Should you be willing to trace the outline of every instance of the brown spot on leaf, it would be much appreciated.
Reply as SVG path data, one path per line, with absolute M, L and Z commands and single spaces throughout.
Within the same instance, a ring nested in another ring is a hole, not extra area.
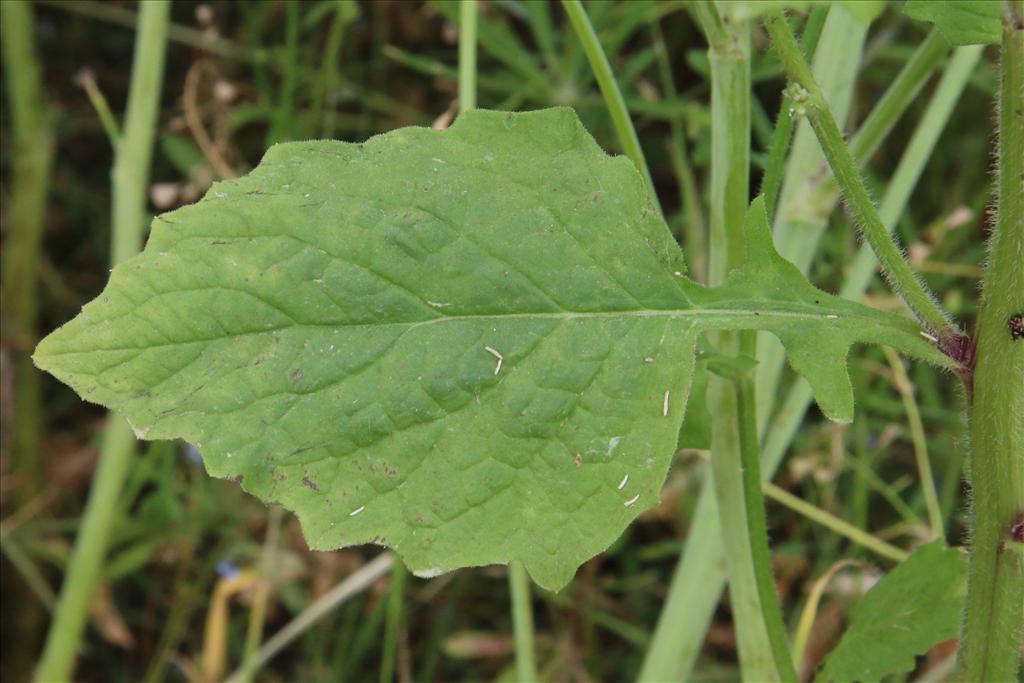
M 305 475 L 302 479 L 302 484 L 308 488 L 314 491 L 319 491 L 319 486 Z

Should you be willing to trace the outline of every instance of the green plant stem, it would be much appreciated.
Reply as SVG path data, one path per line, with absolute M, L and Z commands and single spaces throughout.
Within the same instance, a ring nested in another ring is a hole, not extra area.
M 725 581 L 724 558 L 719 519 L 712 486 L 705 485 L 701 490 L 684 550 L 674 572 L 652 643 L 645 657 L 639 681 L 683 680 L 687 677 L 696 659 Z M 890 230 L 901 214 L 912 191 L 981 55 L 981 46 L 966 46 L 956 50 L 887 187 L 881 206 L 883 219 Z M 762 472 L 765 482 L 772 478 L 801 423 L 812 400 L 812 393 L 805 379 L 798 377 L 787 393 L 768 427 L 762 451 Z M 876 262 L 869 245 L 862 245 L 844 282 L 840 295 L 853 300 L 860 299 L 874 275 Z M 820 49 L 830 45 L 832 37 L 827 26 Z M 760 365 L 764 364 L 765 350 L 759 348 Z
M 899 163 L 888 184 L 879 208 L 879 215 L 887 230 L 891 232 L 904 209 L 927 161 L 930 157 L 947 122 L 982 54 L 981 46 L 966 46 L 957 48 L 933 94 L 927 108 L 914 131 Z M 877 269 L 877 261 L 869 245 L 862 244 L 846 276 L 840 295 L 853 300 L 859 300 L 866 290 Z M 859 163 L 864 164 L 865 158 L 858 158 Z
M 20 506 L 32 500 L 43 487 L 46 461 L 41 446 L 44 422 L 40 374 L 31 361 L 31 349 L 37 341 L 39 256 L 42 243 L 55 146 L 51 112 L 45 100 L 43 79 L 34 39 L 37 32 L 31 3 L 24 0 L 0 3 L 0 28 L 9 129 L 4 131 L 10 144 L 10 165 L 4 209 L 4 235 L 0 273 L 0 342 L 5 353 L 4 386 L 11 389 L 0 418 L 0 455 L 9 471 L 18 473 L 19 484 L 8 491 L 4 503 Z M 5 669 L 10 679 L 28 679 L 35 663 L 36 645 L 47 617 L 30 592 L 39 594 L 39 577 L 31 563 L 14 545 L 4 551 L 31 590 L 12 591 L 4 611 L 10 616 L 5 626 L 6 638 L 27 646 L 11 648 L 5 657 Z
M 768 536 L 764 496 L 762 490 L 761 458 L 757 428 L 757 407 L 752 374 L 735 381 L 737 393 L 737 417 L 742 467 L 743 496 L 749 540 L 758 595 L 777 673 L 780 679 L 795 682 L 797 678 L 788 646 L 779 597 L 775 588 Z M 742 353 L 756 358 L 756 336 L 752 334 L 741 340 Z
M 112 149 L 116 149 L 120 136 L 119 128 L 115 118 L 104 95 L 97 84 L 94 76 L 90 70 L 83 70 L 76 78 L 76 82 L 84 89 L 96 113 L 107 136 Z
M 1024 625 L 1024 467 L 1024 339 L 1015 339 L 1008 328 L 1012 316 L 1024 316 L 1024 268 L 1020 262 L 1024 249 L 1024 39 L 1024 0 L 1007 3 L 1001 54 L 1000 84 L 997 218 L 990 239 L 978 326 L 974 390 L 969 409 L 969 425 L 972 447 L 970 474 L 972 509 L 967 603 L 961 631 L 960 678 L 965 681 L 1016 681 L 1021 667 L 1021 647 Z
M 650 191 L 652 200 L 660 212 L 660 207 L 651 175 L 641 146 L 620 89 L 612 71 L 610 64 L 583 6 L 579 0 L 563 0 L 562 4 L 586 55 L 598 84 L 625 155 L 631 159 L 644 178 Z
M 884 226 L 829 107 L 808 66 L 783 15 L 777 11 L 766 17 L 765 23 L 775 48 L 790 78 L 802 88 L 792 96 L 797 105 L 805 112 L 847 202 L 851 213 L 857 222 L 866 241 L 870 244 L 890 283 L 926 328 L 934 334 L 945 349 L 962 336 L 924 284 L 911 269 L 902 252 Z
M 850 153 L 859 169 L 867 163 L 893 128 L 948 52 L 949 44 L 934 28 L 920 44 L 851 139 L 849 145 Z M 787 236 L 788 231 L 783 231 L 780 252 L 806 273 L 809 267 L 828 218 L 839 199 L 839 190 L 835 178 L 830 174 L 822 179 L 816 167 L 813 172 L 817 180 L 802 187 L 802 196 L 794 198 L 794 205 L 788 208 L 796 217 L 796 223 L 804 228 L 799 235 Z M 837 121 L 845 117 L 847 107 L 835 108 L 833 98 L 829 97 Z M 815 73 L 820 86 L 828 94 L 829 90 Z M 815 158 L 820 159 L 821 151 L 815 142 Z M 772 362 L 783 363 L 781 355 Z M 786 98 L 792 103 L 787 91 Z
M 774 587 L 760 482 L 756 411 L 752 379 L 729 380 L 713 375 L 709 380 L 709 404 L 712 408 L 712 470 L 725 544 L 730 594 L 743 677 L 752 680 L 796 680 L 787 650 L 779 603 Z M 723 283 L 730 271 L 742 265 L 745 257 L 744 226 L 749 189 L 750 145 L 750 26 L 746 23 L 726 28 L 714 4 L 706 0 L 693 6 L 710 46 L 708 53 L 711 69 L 712 156 L 711 167 L 711 221 L 709 263 L 709 284 Z M 719 353 L 755 355 L 757 335 L 752 332 L 718 333 L 714 340 Z
M 408 572 L 403 562 L 396 558 L 391 571 L 391 578 L 387 600 L 380 678 L 381 683 L 391 683 L 394 679 L 394 675 L 397 667 L 398 645 L 402 625 L 403 611 L 403 604 Z
M 137 443 L 130 427 L 121 417 L 111 416 L 102 444 L 99 463 L 46 644 L 37 672 L 37 680 L 47 682 L 70 680 L 86 619 L 93 588 L 103 563 L 119 497 Z M 112 195 L 112 236 L 111 261 L 116 265 L 138 252 L 142 240 L 150 164 L 163 76 L 167 29 L 170 6 L 166 1 L 143 3 L 140 10 L 123 136 L 115 152 Z
M 465 111 L 476 107 L 476 92 L 477 70 L 476 66 L 477 52 L 477 23 L 478 19 L 477 0 L 462 0 L 460 4 L 459 45 L 459 76 L 458 83 L 459 111 Z
M 39 374 L 31 363 L 30 350 L 35 345 L 38 308 L 37 275 L 54 149 L 52 118 L 44 100 L 42 76 L 34 41 L 36 30 L 31 4 L 24 1 L 0 3 L 3 58 L 10 117 L 11 167 L 11 185 L 7 203 L 0 286 L 3 310 L 0 334 L 4 346 L 11 349 L 14 380 L 12 410 L 4 415 L 5 447 L 9 445 L 12 467 L 27 477 L 16 495 L 22 503 L 36 494 L 42 479 L 40 451 L 41 424 Z
M 764 486 L 764 492 L 767 497 L 775 501 L 863 547 L 881 556 L 899 563 L 910 555 L 897 547 L 883 541 L 847 522 L 813 505 L 773 484 L 769 483 Z
M 514 560 L 508 566 L 513 621 L 517 680 L 521 683 L 536 683 L 539 679 L 537 672 L 534 648 L 534 633 L 529 579 L 522 561 Z
M 100 459 L 74 549 L 69 562 L 54 616 L 36 675 L 36 680 L 45 683 L 70 680 L 85 624 L 94 586 L 99 577 L 104 559 L 111 528 L 115 521 L 115 505 L 135 452 L 136 442 L 132 430 L 122 418 L 111 416 L 101 446 Z

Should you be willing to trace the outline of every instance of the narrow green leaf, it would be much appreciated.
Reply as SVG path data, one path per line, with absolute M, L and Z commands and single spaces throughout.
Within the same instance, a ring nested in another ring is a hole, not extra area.
M 866 683 L 880 680 L 886 676 L 911 672 L 915 667 L 915 658 L 940 643 L 956 636 L 966 591 L 967 558 L 960 550 L 945 547 L 941 540 L 920 547 L 869 591 L 856 605 L 851 616 L 850 623 L 839 644 L 828 656 L 817 677 L 817 681 L 858 681 Z
M 432 574 L 459 567 L 522 560 L 540 586 L 559 589 L 581 563 L 606 548 L 639 513 L 657 503 L 683 418 L 698 335 L 717 328 L 770 330 L 786 344 L 794 368 L 807 376 L 826 415 L 849 421 L 854 407 L 845 358 L 854 342 L 883 343 L 934 362 L 945 362 L 912 321 L 821 293 L 774 251 L 762 200 L 748 214 L 748 261 L 720 287 L 708 290 L 683 277 L 683 258 L 630 160 L 605 155 L 568 108 L 518 114 L 469 110 L 446 132 L 407 127 L 357 144 L 323 141 L 276 145 L 249 176 L 215 185 L 201 202 L 157 218 L 145 253 L 115 268 L 108 286 L 78 317 L 40 343 L 34 360 L 88 399 L 124 413 L 142 439 L 184 438 L 199 447 L 211 475 L 238 478 L 247 491 L 296 511 L 311 547 L 326 550 L 370 541 L 394 547 L 414 572 Z
M 1001 40 L 1002 33 L 1001 10 L 1002 0 L 944 0 L 940 2 L 933 0 L 908 0 L 903 11 L 909 16 L 917 20 L 933 23 L 950 43 L 957 45 L 984 44 L 998 44 Z

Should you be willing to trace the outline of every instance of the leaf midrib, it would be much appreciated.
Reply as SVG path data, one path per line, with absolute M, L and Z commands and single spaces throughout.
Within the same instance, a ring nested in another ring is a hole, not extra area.
M 441 323 L 474 321 L 553 320 L 561 322 L 583 319 L 660 318 L 679 319 L 696 318 L 698 323 L 709 318 L 731 318 L 742 317 L 771 319 L 776 318 L 838 322 L 843 320 L 860 319 L 872 324 L 880 323 L 865 316 L 834 313 L 816 313 L 767 308 L 690 308 L 686 309 L 629 309 L 621 311 L 605 311 L 583 312 L 569 311 L 528 313 L 447 315 L 425 320 L 413 321 L 346 323 L 329 322 L 321 323 L 309 323 L 293 322 L 279 326 L 206 338 L 158 343 L 142 346 L 96 348 L 82 351 L 66 351 L 36 354 L 36 358 L 53 357 L 101 352 L 136 351 L 201 343 L 208 343 L 228 339 L 267 334 L 298 328 L 321 328 L 325 327 L 342 329 L 361 328 L 376 328 L 380 329 L 403 326 L 410 330 L 418 327 Z

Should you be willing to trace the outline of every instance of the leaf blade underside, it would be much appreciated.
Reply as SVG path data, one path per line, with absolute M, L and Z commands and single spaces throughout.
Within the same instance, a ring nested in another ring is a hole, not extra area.
M 853 342 L 880 342 L 939 363 L 942 358 L 918 333 L 912 322 L 827 295 L 812 286 L 772 248 L 763 204 L 755 201 L 748 220 L 749 262 L 718 289 L 705 289 L 683 277 L 684 261 L 631 162 L 605 155 L 568 108 L 527 113 L 467 112 L 446 132 L 407 127 L 357 145 L 326 141 L 277 145 L 250 176 L 214 186 L 202 201 L 158 218 L 143 254 L 115 268 L 102 295 L 37 347 L 35 362 L 90 400 L 124 413 L 142 438 L 184 438 L 200 448 L 211 475 L 240 478 L 246 490 L 297 512 L 311 547 L 323 550 L 372 541 L 393 547 L 421 575 L 520 558 L 540 586 L 559 589 L 582 562 L 605 549 L 639 513 L 657 503 L 683 417 L 697 336 L 709 329 L 764 329 L 781 337 L 796 369 L 810 378 L 821 406 L 832 418 L 851 419 L 853 406 L 845 358 Z

